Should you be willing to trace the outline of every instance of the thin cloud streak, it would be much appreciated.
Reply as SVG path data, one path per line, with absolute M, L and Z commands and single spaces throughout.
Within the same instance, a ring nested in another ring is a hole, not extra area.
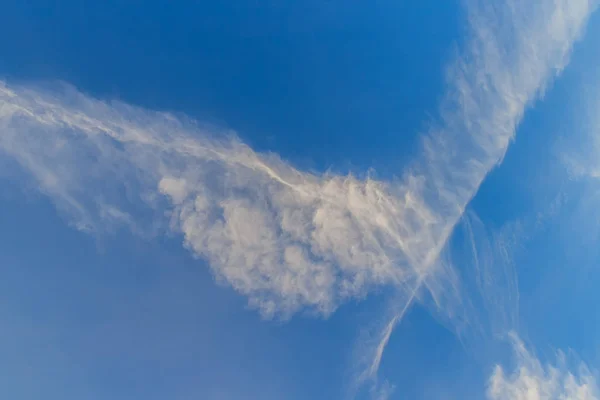
M 34 177 L 41 190 L 50 196 L 80 229 L 101 231 L 115 225 L 126 225 L 141 232 L 147 231 L 135 207 L 123 204 L 143 205 L 154 214 L 171 213 L 171 227 L 184 235 L 185 245 L 196 254 L 207 258 L 217 277 L 235 287 L 267 315 L 290 315 L 304 307 L 327 315 L 346 299 L 364 295 L 371 287 L 393 283 L 413 293 L 428 274 L 465 207 L 490 169 L 501 161 L 526 106 L 544 90 L 548 80 L 565 66 L 572 41 L 578 37 L 592 5 L 584 0 L 577 2 L 544 3 L 534 9 L 543 21 L 522 26 L 522 2 L 507 2 L 508 17 L 471 3 L 469 8 L 473 34 L 467 53 L 456 62 L 449 75 L 450 90 L 442 109 L 441 127 L 423 136 L 423 151 L 397 184 L 330 175 L 319 176 L 298 171 L 273 154 L 257 154 L 228 132 L 228 139 L 183 118 L 124 105 L 94 100 L 68 87 L 58 91 L 4 86 L 0 90 L 1 150 Z M 513 32 L 507 39 L 489 30 L 497 20 L 513 26 Z M 554 33 L 552 41 L 544 32 L 550 30 Z
M 371 287 L 387 284 L 410 285 L 426 272 L 414 260 L 426 254 L 443 223 L 443 218 L 421 199 L 422 180 L 408 174 L 404 184 L 390 184 L 369 179 L 362 181 L 350 176 L 315 175 L 297 171 L 274 155 L 257 154 L 234 137 L 224 140 L 188 121 L 181 121 L 168 114 L 151 112 L 117 103 L 109 104 L 92 99 L 70 88 L 52 92 L 4 85 L 0 90 L 2 135 L 0 149 L 34 178 L 41 191 L 50 196 L 77 227 L 84 230 L 97 231 L 124 224 L 143 232 L 146 218 L 139 218 L 140 209 L 160 217 L 165 212 L 170 213 L 170 228 L 183 234 L 186 246 L 196 254 L 207 258 L 217 277 L 235 287 L 266 315 L 290 315 L 304 307 L 328 315 L 346 298 L 363 296 Z
M 448 91 L 441 108 L 441 127 L 424 136 L 424 155 L 417 176 L 423 178 L 422 198 L 434 205 L 442 223 L 434 228 L 427 226 L 430 240 L 410 261 L 419 265 L 415 269 L 422 271 L 441 270 L 434 267 L 456 224 L 489 171 L 501 162 L 527 108 L 543 95 L 551 82 L 566 67 L 574 42 L 580 38 L 590 15 L 597 5 L 594 1 L 549 0 L 534 2 L 523 0 L 510 0 L 497 4 L 474 0 L 466 2 L 470 36 L 448 73 Z M 391 331 L 401 320 L 397 314 L 385 324 L 377 341 L 371 344 L 372 363 L 366 371 L 358 372 L 359 380 L 373 379 L 381 359 L 382 348 L 388 342 Z M 445 289 L 455 272 L 442 268 L 442 272 L 420 274 L 423 280 L 417 279 L 417 287 L 423 284 L 425 290 L 433 299 L 446 297 Z M 445 314 L 447 305 L 437 303 L 438 311 Z M 460 288 L 454 287 L 460 297 Z

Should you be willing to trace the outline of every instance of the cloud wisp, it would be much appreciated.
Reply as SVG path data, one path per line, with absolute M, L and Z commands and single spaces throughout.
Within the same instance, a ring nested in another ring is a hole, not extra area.
M 411 260 L 430 273 L 420 275 L 409 293 L 414 293 L 391 307 L 396 311 L 368 347 L 370 355 L 364 359 L 371 360 L 362 366 L 358 379 L 359 383 L 374 378 L 381 362 L 383 351 L 395 326 L 406 311 L 406 305 L 412 303 L 421 286 L 436 302 L 436 312 L 449 313 L 449 298 L 462 302 L 463 294 L 455 273 L 444 262 L 436 263 L 453 229 L 489 171 L 501 162 L 528 106 L 544 95 L 549 84 L 566 67 L 574 43 L 582 34 L 589 16 L 596 6 L 594 1 L 541 1 L 510 0 L 493 5 L 477 1 L 466 1 L 470 33 L 465 45 L 448 71 L 448 92 L 441 106 L 441 126 L 424 136 L 424 156 L 420 163 L 424 185 L 422 198 L 435 204 L 435 210 L 443 216 L 443 227 L 433 230 L 437 235 L 431 239 L 427 252 L 421 253 Z
M 0 84 L 0 155 L 19 168 L 13 178 L 24 179 L 49 197 L 78 229 L 99 232 L 123 225 L 141 234 L 166 230 L 182 234 L 184 244 L 192 253 L 207 260 L 217 279 L 233 287 L 266 316 L 288 317 L 302 310 L 328 315 L 349 298 L 360 298 L 377 286 L 390 285 L 398 290 L 398 310 L 372 347 L 366 369 L 359 374 L 359 383 L 375 376 L 386 344 L 395 326 L 421 290 L 428 290 L 433 298 L 441 298 L 439 281 L 447 276 L 434 267 L 457 222 L 489 171 L 501 162 L 527 107 L 544 93 L 549 83 L 567 64 L 573 43 L 580 35 L 595 4 L 588 0 L 508 0 L 492 7 L 484 2 L 466 2 L 470 30 L 464 47 L 448 71 L 448 92 L 441 106 L 438 126 L 423 134 L 421 150 L 396 183 L 328 174 L 319 175 L 300 171 L 273 154 L 256 153 L 229 132 L 219 132 L 182 117 L 137 108 L 122 103 L 98 101 L 67 86 L 51 89 Z
M 510 334 L 515 356 L 515 365 L 512 373 L 507 374 L 501 366 L 497 365 L 494 370 L 488 383 L 488 390 L 487 395 L 490 400 L 595 400 L 600 398 L 600 392 L 594 375 L 584 363 L 579 363 L 576 373 L 571 372 L 567 364 L 567 358 L 564 353 L 558 352 L 555 365 L 542 363 L 536 356 L 528 351 L 523 343 L 515 333 Z
M 471 2 L 468 7 L 472 36 L 464 53 L 449 71 L 449 93 L 442 107 L 440 127 L 423 135 L 423 150 L 396 184 L 349 176 L 319 175 L 300 172 L 273 154 L 258 154 L 229 133 L 224 135 L 173 115 L 140 109 L 120 103 L 98 101 L 67 87 L 57 90 L 0 86 L 0 148 L 3 154 L 16 162 L 78 227 L 85 230 L 102 230 L 121 223 L 145 232 L 139 213 L 171 214 L 171 228 L 183 234 L 185 245 L 197 255 L 207 258 L 217 277 L 233 286 L 266 314 L 291 314 L 305 307 L 328 315 L 346 298 L 364 295 L 373 286 L 393 284 L 413 292 L 423 282 L 465 207 L 488 172 L 502 159 L 526 106 L 542 93 L 550 79 L 566 65 L 572 42 L 579 36 L 592 6 L 588 1 L 544 2 L 534 7 L 520 1 L 508 1 L 501 12 Z
M 600 399 L 600 389 L 597 371 L 591 369 L 584 361 L 579 361 L 572 352 L 557 351 L 550 360 L 542 360 L 521 340 L 516 331 L 509 331 L 508 337 L 513 350 L 512 365 L 508 368 L 497 364 L 490 375 L 487 387 L 487 397 L 491 400 L 595 400 Z M 580 270 L 586 264 L 579 259 L 589 260 L 598 254 L 594 251 L 598 237 L 597 221 L 599 216 L 596 211 L 598 199 L 597 180 L 600 176 L 597 160 L 600 153 L 600 121 L 598 117 L 598 98 L 591 99 L 587 98 L 589 107 L 584 114 L 584 123 L 578 128 L 584 132 L 582 136 L 572 135 L 579 139 L 583 136 L 584 140 L 572 141 L 560 140 L 561 152 L 566 148 L 572 149 L 559 155 L 570 177 L 582 185 L 568 195 L 567 215 L 558 215 L 560 219 L 553 222 L 553 226 L 561 226 L 560 243 L 563 252 L 571 252 L 570 247 L 575 236 L 577 253 L 567 257 L 570 261 L 582 264 L 577 266 Z M 551 213 L 558 208 L 553 206 L 549 209 Z M 578 150 L 571 150 L 577 146 Z
M 0 150 L 31 176 L 41 191 L 49 196 L 78 228 L 98 232 L 122 224 L 144 232 L 147 216 L 160 220 L 164 213 L 169 213 L 170 228 L 183 235 L 185 244 L 193 253 L 206 258 L 218 278 L 232 285 L 265 314 L 289 315 L 301 309 L 311 309 L 327 315 L 347 298 L 364 295 L 371 287 L 387 284 L 409 285 L 421 279 L 425 262 L 436 242 L 446 235 L 446 212 L 441 213 L 423 199 L 424 178 L 408 174 L 403 183 L 393 184 L 368 179 L 361 181 L 351 176 L 315 175 L 298 171 L 274 155 L 256 153 L 231 135 L 224 139 L 190 121 L 117 103 L 107 103 L 92 99 L 68 87 L 53 91 L 2 85 L 0 89 Z
M 574 355 L 569 352 L 570 358 L 559 350 L 553 360 L 541 361 L 519 337 L 519 292 L 516 266 L 529 241 L 542 232 L 556 226 L 563 204 L 569 200 L 565 194 L 559 194 L 545 209 L 528 217 L 506 223 L 498 231 L 490 231 L 474 213 L 467 210 L 452 241 L 453 249 L 444 250 L 441 264 L 450 275 L 444 282 L 449 286 L 438 291 L 449 295 L 444 299 L 445 309 L 439 309 L 439 302 L 426 303 L 440 321 L 456 332 L 462 342 L 471 346 L 476 358 L 481 353 L 488 354 L 480 361 L 482 365 L 489 365 L 489 354 L 504 354 L 504 346 L 507 340 L 514 353 L 508 368 L 499 363 L 495 364 L 489 376 L 486 395 L 489 400 L 587 400 L 600 399 L 595 373 L 582 362 L 576 362 Z M 493 351 L 493 347 L 500 349 L 497 345 L 502 345 L 502 353 Z M 492 348 L 490 339 L 496 342 Z M 460 292 L 455 291 L 460 286 Z

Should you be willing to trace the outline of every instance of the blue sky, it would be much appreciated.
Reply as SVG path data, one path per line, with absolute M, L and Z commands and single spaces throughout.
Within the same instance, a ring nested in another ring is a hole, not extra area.
M 0 21 L 0 239 L 1 393 L 13 399 L 513 399 L 600 399 L 596 368 L 600 368 L 597 303 L 600 178 L 600 77 L 597 72 L 600 23 L 594 0 L 500 0 L 496 2 L 319 2 L 118 2 L 64 1 L 59 5 L 39 0 L 5 3 Z

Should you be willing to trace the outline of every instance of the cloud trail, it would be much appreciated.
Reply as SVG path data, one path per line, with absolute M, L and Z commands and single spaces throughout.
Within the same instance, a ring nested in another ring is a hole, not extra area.
M 512 332 L 511 337 L 516 360 L 514 371 L 508 375 L 501 366 L 497 365 L 489 380 L 487 396 L 491 400 L 595 400 L 600 399 L 600 392 L 594 375 L 584 363 L 580 363 L 576 373 L 570 371 L 567 364 L 567 359 L 564 353 L 558 351 L 556 365 L 544 364 L 525 348 L 525 344 Z
M 302 310 L 328 315 L 349 298 L 360 298 L 377 286 L 392 285 L 400 292 L 399 313 L 392 318 L 373 347 L 368 368 L 359 375 L 362 382 L 375 376 L 386 344 L 396 324 L 423 288 L 434 298 L 442 298 L 440 280 L 448 277 L 436 268 L 438 258 L 465 209 L 489 171 L 501 162 L 526 108 L 542 95 L 551 81 L 566 66 L 573 43 L 580 36 L 595 3 L 588 0 L 508 0 L 494 6 L 482 1 L 466 2 L 470 37 L 448 72 L 448 91 L 442 104 L 438 126 L 422 135 L 422 149 L 397 183 L 328 174 L 319 175 L 299 171 L 275 155 L 256 153 L 229 132 L 223 132 L 171 114 L 145 110 L 121 103 L 98 101 L 67 86 L 53 89 L 0 84 L 0 154 L 15 163 L 23 177 L 52 199 L 60 211 L 79 229 L 98 233 L 125 226 L 140 234 L 161 232 L 164 228 L 182 235 L 185 246 L 194 254 L 207 260 L 217 279 L 233 287 L 266 316 L 288 317 Z
M 136 228 L 148 219 L 135 217 L 141 208 L 155 215 L 170 214 L 171 228 L 183 234 L 185 245 L 197 255 L 207 258 L 217 277 L 233 286 L 266 314 L 289 315 L 305 307 L 328 315 L 346 298 L 363 295 L 372 286 L 410 282 L 424 273 L 411 259 L 427 251 L 432 236 L 426 226 L 442 226 L 441 217 L 419 198 L 420 184 L 410 175 L 406 184 L 393 185 L 368 179 L 361 181 L 351 176 L 318 176 L 297 171 L 274 155 L 257 154 L 235 138 L 219 139 L 192 122 L 179 120 L 168 114 L 151 112 L 117 103 L 106 103 L 92 99 L 70 88 L 52 92 L 4 85 L 0 90 L 0 149 L 34 178 L 36 183 L 79 228 L 94 231 L 125 223 Z
M 497 363 L 490 376 L 487 387 L 487 397 L 491 400 L 595 400 L 600 399 L 597 371 L 591 370 L 587 364 L 579 360 L 570 352 L 556 351 L 554 359 L 542 360 L 521 340 L 514 329 L 516 325 L 505 324 L 504 329 L 509 332 L 508 338 L 513 349 L 513 364 L 508 369 Z M 569 142 L 562 140 L 560 144 L 560 150 L 578 148 L 561 154 L 561 160 L 566 167 L 570 177 L 583 183 L 582 191 L 575 190 L 569 192 L 568 198 L 567 216 L 560 214 L 560 220 L 554 220 L 553 226 L 561 225 L 560 244 L 563 252 L 569 252 L 570 242 L 576 237 L 577 254 L 567 258 L 572 260 L 582 256 L 593 258 L 590 253 L 597 255 L 594 251 L 598 237 L 596 207 L 599 193 L 594 189 L 596 179 L 600 177 L 597 160 L 600 148 L 598 111 L 598 97 L 588 102 L 590 107 L 585 114 L 586 123 L 579 127 L 583 132 L 584 140 Z M 560 196 L 551 206 L 548 215 L 555 214 L 561 206 L 562 200 Z M 503 320 L 500 316 L 493 321 Z M 546 215 L 540 218 L 545 219 Z
M 424 181 L 421 196 L 426 204 L 433 204 L 443 223 L 428 231 L 430 240 L 426 251 L 416 253 L 410 261 L 419 265 L 418 270 L 433 272 L 419 275 L 406 304 L 412 303 L 421 285 L 432 298 L 461 297 L 459 281 L 453 279 L 454 271 L 434 266 L 453 229 L 489 171 L 501 162 L 527 107 L 543 95 L 551 82 L 567 65 L 573 44 L 582 34 L 587 21 L 597 4 L 588 0 L 547 0 L 536 2 L 521 0 L 507 0 L 493 5 L 482 1 L 466 1 L 470 37 L 448 72 L 448 92 L 441 106 L 441 126 L 424 136 L 424 156 L 417 170 Z M 381 361 L 381 354 L 395 325 L 401 320 L 404 308 L 401 303 L 399 310 L 381 330 L 377 340 L 371 344 L 371 363 L 359 373 L 359 382 L 374 377 Z M 445 313 L 448 305 L 437 302 L 438 312 Z M 452 281 L 454 293 L 443 293 Z

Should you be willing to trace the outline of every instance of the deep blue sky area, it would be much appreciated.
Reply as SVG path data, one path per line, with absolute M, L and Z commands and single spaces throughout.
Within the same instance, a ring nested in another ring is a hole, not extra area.
M 455 1 L 442 2 L 430 0 L 417 3 L 385 0 L 372 2 L 352 1 L 239 1 L 228 2 L 194 1 L 171 2 L 163 1 L 76 1 L 50 2 L 36 1 L 7 1 L 0 18 L 0 75 L 23 81 L 63 79 L 84 91 L 103 98 L 115 98 L 141 106 L 185 113 L 204 122 L 232 129 L 258 150 L 276 151 L 283 157 L 307 169 L 362 172 L 372 167 L 383 176 L 396 175 L 416 135 L 435 111 L 443 87 L 444 64 L 452 55 L 452 45 L 463 33 L 459 24 L 461 12 Z

